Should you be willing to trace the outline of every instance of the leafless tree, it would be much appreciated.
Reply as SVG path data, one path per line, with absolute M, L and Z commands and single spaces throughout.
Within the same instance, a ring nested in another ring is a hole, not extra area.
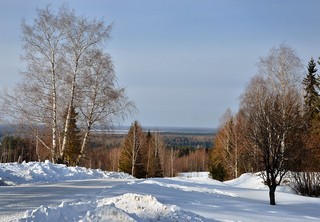
M 106 26 L 104 21 L 91 20 L 82 16 L 76 16 L 74 12 L 63 5 L 59 10 L 57 14 L 53 13 L 50 7 L 37 10 L 37 15 L 32 24 L 22 23 L 23 58 L 27 66 L 26 72 L 22 72 L 22 82 L 11 92 L 5 91 L 1 96 L 4 109 L 2 110 L 16 123 L 22 123 L 20 129 L 24 129 L 33 134 L 43 146 L 51 151 L 51 158 L 54 163 L 59 159 L 63 161 L 64 152 L 66 148 L 67 132 L 69 128 L 72 106 L 81 111 L 81 118 L 79 118 L 79 125 L 84 126 L 84 136 L 80 153 L 78 157 L 78 162 L 81 158 L 90 132 L 94 124 L 111 124 L 114 117 L 124 117 L 127 112 L 134 109 L 133 103 L 129 101 L 125 94 L 125 89 L 117 86 L 111 58 L 105 51 L 106 42 L 110 39 L 111 25 Z M 50 129 L 51 141 L 47 142 L 39 131 L 39 126 L 46 130 Z M 67 110 L 67 114 L 65 118 L 65 110 Z
M 90 132 L 93 126 L 99 124 L 100 126 L 109 125 L 117 118 L 123 118 L 130 112 L 134 111 L 134 104 L 126 98 L 125 89 L 117 86 L 112 62 L 110 56 L 99 50 L 95 50 L 88 54 L 88 58 L 86 58 L 86 68 L 80 80 L 81 89 L 79 89 L 80 93 L 79 97 L 81 100 L 79 107 L 83 126 L 84 136 L 82 140 L 81 150 L 77 160 L 79 162 L 84 152 Z
M 54 15 L 48 7 L 43 10 L 37 10 L 37 16 L 32 25 L 28 25 L 24 20 L 22 23 L 22 38 L 24 53 L 22 57 L 27 62 L 27 70 L 22 73 L 22 81 L 10 95 L 7 91 L 2 94 L 2 98 L 6 113 L 10 115 L 14 119 L 16 123 L 23 123 L 23 126 L 33 133 L 44 146 L 51 150 L 52 161 L 55 161 L 57 146 L 57 134 L 58 130 L 57 121 L 57 91 L 61 66 L 59 64 L 61 57 L 61 43 L 65 35 L 61 29 L 61 22 L 62 24 L 61 14 Z M 40 138 L 36 132 L 39 124 L 52 129 L 52 135 L 51 144 L 47 144 L 44 140 Z
M 80 80 L 86 68 L 88 56 L 94 48 L 102 50 L 105 42 L 110 38 L 111 25 L 105 26 L 104 21 L 100 21 L 90 20 L 85 17 L 79 17 L 75 15 L 75 13 L 66 9 L 62 9 L 63 18 L 62 29 L 65 34 L 65 40 L 62 45 L 64 51 L 65 67 L 65 79 L 66 93 L 65 97 L 67 98 L 68 109 L 64 129 L 62 145 L 60 151 L 60 157 L 63 156 L 66 146 L 67 138 L 66 136 L 71 117 L 71 111 L 77 101 L 77 92 L 82 88 Z
M 226 167 L 227 171 L 231 174 L 233 179 L 238 177 L 238 159 L 240 155 L 239 154 L 239 144 L 237 132 L 236 121 L 235 117 L 232 114 L 230 109 L 228 109 L 225 114 L 223 118 L 222 126 L 220 130 L 221 132 L 217 134 L 216 139 L 216 141 L 219 143 L 215 145 L 220 145 L 222 149 L 222 156 L 224 164 Z
M 227 110 L 221 120 L 220 126 L 218 131 L 214 138 L 214 147 L 215 151 L 211 153 L 211 158 L 210 163 L 213 168 L 218 166 L 219 163 L 225 169 L 226 175 L 228 179 L 233 179 L 238 177 L 239 173 L 243 172 L 243 169 L 247 168 L 248 165 L 253 163 L 248 163 L 248 158 L 243 157 L 247 154 L 246 147 L 246 142 L 242 134 L 242 116 L 240 112 L 235 115 L 232 114 L 230 109 Z
M 299 134 L 302 124 L 301 110 L 302 108 L 302 95 L 301 95 L 298 81 L 301 68 L 302 67 L 299 59 L 291 48 L 282 44 L 279 48 L 274 48 L 268 56 L 260 60 L 260 75 L 255 76 L 251 81 L 242 97 L 241 108 L 244 114 L 246 125 L 246 135 L 259 150 L 261 155 L 261 161 L 263 162 L 264 170 L 262 174 L 265 182 L 269 188 L 270 205 L 275 205 L 275 191 L 277 186 L 281 183 L 284 176 L 290 168 L 290 164 L 295 160 L 297 151 L 300 147 L 301 141 Z

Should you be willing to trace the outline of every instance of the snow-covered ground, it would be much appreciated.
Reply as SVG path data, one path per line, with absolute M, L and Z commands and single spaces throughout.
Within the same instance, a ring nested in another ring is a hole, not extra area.
M 234 180 L 222 183 L 208 178 L 207 173 L 194 173 L 182 174 L 174 178 L 135 179 L 126 174 L 87 169 L 79 167 L 67 167 L 63 165 L 55 165 L 47 161 L 43 163 L 22 163 L 0 164 L 0 172 L 1 184 L 14 185 L 14 186 L 0 186 L 0 221 L 119 221 L 320 221 L 320 198 L 303 197 L 292 193 L 289 189 L 280 186 L 276 193 L 277 206 L 269 206 L 268 190 L 257 175 L 245 174 Z

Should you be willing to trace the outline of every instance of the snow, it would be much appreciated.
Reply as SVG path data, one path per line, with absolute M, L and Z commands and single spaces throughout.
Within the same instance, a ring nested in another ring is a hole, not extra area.
M 0 177 L 4 185 L 12 186 L 0 186 L 0 221 L 79 221 L 83 222 L 100 221 L 182 221 L 291 221 L 320 221 L 320 199 L 300 196 L 293 193 L 287 187 L 279 187 L 276 192 L 277 206 L 269 206 L 268 189 L 257 174 L 243 174 L 239 178 L 225 182 L 216 181 L 208 178 L 208 173 L 204 172 L 183 173 L 174 178 L 164 178 L 136 179 L 124 173 L 107 172 L 79 167 L 68 167 L 64 165 L 58 165 L 47 162 L 14 163 L 0 164 Z
M 266 187 L 262 181 L 258 173 L 253 176 L 251 173 L 244 173 L 246 174 L 242 174 L 239 178 L 233 179 L 235 180 L 226 181 L 225 184 L 235 187 L 245 188 L 256 189 L 265 189 Z
M 98 169 L 98 170 L 87 169 L 82 167 L 68 167 L 62 164 L 52 164 L 49 160 L 44 162 L 28 162 L 30 163 L 23 162 L 22 164 L 16 163 L 2 163 L 0 166 L 0 178 L 1 184 L 8 185 L 12 185 L 32 183 L 36 183 L 59 182 L 69 180 L 96 179 L 105 178 L 134 178 L 127 174 L 121 173 L 108 172 L 104 172 Z
M 24 216 L 20 221 L 81 221 L 85 222 L 94 221 L 138 221 L 142 220 L 155 221 L 202 221 L 200 216 L 181 210 L 178 207 L 161 204 L 156 198 L 150 195 L 141 195 L 129 193 L 111 198 L 105 198 L 100 200 L 84 202 L 69 203 L 63 202 L 58 206 L 53 206 L 46 207 L 42 206 L 34 210 L 27 211 Z

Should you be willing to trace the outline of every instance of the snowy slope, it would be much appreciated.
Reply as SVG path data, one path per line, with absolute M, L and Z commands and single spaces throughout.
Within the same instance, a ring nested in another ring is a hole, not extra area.
M 268 202 L 268 190 L 263 184 L 260 178 L 252 174 L 245 174 L 234 180 L 223 183 L 208 178 L 206 173 L 195 173 L 183 174 L 175 178 L 135 179 L 126 174 L 110 173 L 97 170 L 91 170 L 79 167 L 69 168 L 63 165 L 55 165 L 49 162 L 43 163 L 5 164 L 0 164 L 0 177 L 12 184 L 29 184 L 12 187 L 0 187 L 0 197 L 8 199 L 0 202 L 0 221 L 143 221 L 320 221 L 320 199 L 299 196 L 292 193 L 284 192 L 285 189 L 280 189 L 276 194 L 277 206 L 270 206 Z M 9 198 L 18 200 L 15 202 L 10 202 L 14 209 L 4 205 L 9 202 Z M 83 191 L 88 189 L 96 191 L 86 195 Z M 51 192 L 50 198 L 42 198 L 47 192 Z M 27 190 L 26 197 L 22 197 L 23 189 Z M 80 187 L 83 194 L 77 198 Z M 53 187 L 60 192 L 55 196 Z M 23 204 L 19 202 L 19 198 L 23 199 Z M 72 182 L 65 180 L 77 180 Z M 39 184 L 44 182 L 48 185 Z M 88 179 L 84 181 L 78 179 Z M 40 200 L 40 204 L 35 200 Z

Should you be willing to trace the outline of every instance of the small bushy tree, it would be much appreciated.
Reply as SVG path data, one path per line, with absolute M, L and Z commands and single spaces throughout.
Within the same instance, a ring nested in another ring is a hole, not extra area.
M 209 152 L 208 165 L 209 177 L 216 180 L 223 181 L 224 181 L 227 175 L 226 176 L 226 171 L 223 166 L 222 163 L 222 161 L 220 157 L 221 154 L 218 153 L 222 150 L 218 150 L 218 148 L 212 148 Z

